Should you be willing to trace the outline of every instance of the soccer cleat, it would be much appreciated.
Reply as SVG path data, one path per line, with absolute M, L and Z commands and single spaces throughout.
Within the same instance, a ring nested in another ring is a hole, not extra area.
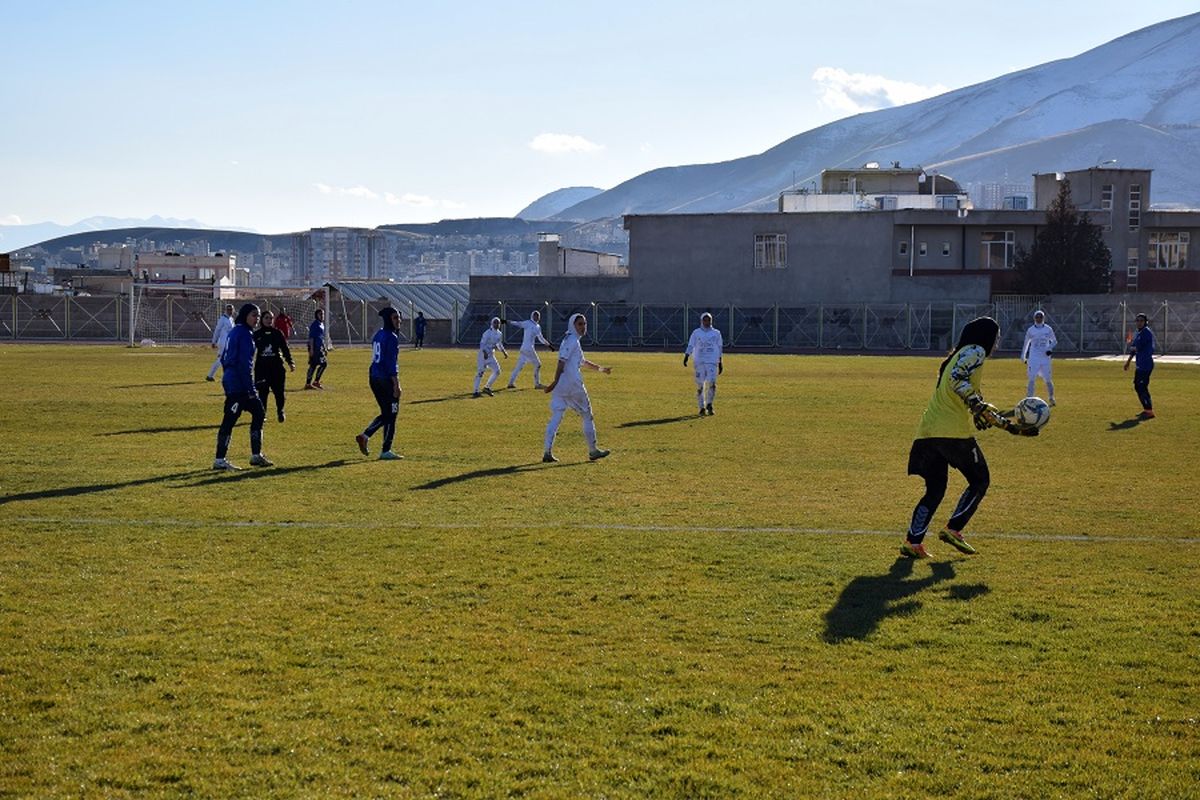
M 274 463 L 261 454 L 256 454 L 251 456 L 249 463 L 253 466 L 266 467 L 274 466 Z
M 707 413 L 710 416 L 714 415 L 712 404 L 708 404 L 706 407 Z
M 551 452 L 547 451 L 543 456 L 542 461 L 544 463 L 556 463 L 559 461 Z
M 315 389 L 313 385 L 309 383 L 306 383 L 304 387 L 303 386 L 304 390 L 310 390 Z
M 594 461 L 607 457 L 611 452 L 610 450 L 600 449 L 598 448 L 589 452 L 589 460 Z
M 281 409 L 277 413 L 278 422 L 282 423 L 286 421 L 285 413 Z
M 698 415 L 699 417 L 703 417 L 707 414 L 706 413 L 705 409 L 701 408 L 702 409 L 699 409 Z
M 476 391 L 477 392 L 473 392 L 472 397 L 474 398 L 478 398 L 481 396 L 480 392 Z
M 545 385 L 540 383 L 535 383 L 534 388 L 537 389 L 542 390 L 540 389 L 545 389 Z
M 324 390 L 325 386 L 319 381 L 315 381 L 312 385 L 313 389 Z
M 1151 419 L 1156 417 L 1155 412 L 1151 409 L 1144 409 L 1139 416 L 1143 419 Z
M 952 531 L 945 529 L 939 535 L 939 539 L 950 544 L 962 553 L 970 555 L 976 554 L 977 550 L 973 546 L 966 542 L 961 533 Z
M 494 396 L 494 391 L 487 387 L 485 387 L 480 391 L 490 397 Z
M 368 437 L 364 434 L 361 433 L 355 436 L 355 440 L 359 448 L 361 453 L 365 456 L 369 455 L 368 444 Z
M 900 547 L 900 556 L 915 559 L 927 559 L 931 558 L 931 554 L 927 551 L 922 543 L 912 543 L 905 540 Z
M 212 469 L 216 470 L 237 471 L 241 469 L 224 458 L 216 458 L 213 463 Z
M 516 388 L 515 385 L 510 383 L 506 387 L 506 389 L 512 390 Z
M 403 456 L 392 451 L 388 450 L 381 453 L 378 460 L 402 460 Z
M 215 380 L 214 376 L 208 375 L 210 376 L 206 376 L 205 380 L 208 382 L 214 382 Z
M 1054 398 L 1052 397 L 1048 400 L 1048 405 L 1052 407 L 1056 406 L 1056 402 Z

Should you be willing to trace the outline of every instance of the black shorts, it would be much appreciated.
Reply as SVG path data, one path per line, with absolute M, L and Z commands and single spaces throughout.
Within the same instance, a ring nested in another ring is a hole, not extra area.
M 914 441 L 910 450 L 907 473 L 924 477 L 937 477 L 946 475 L 948 466 L 960 471 L 970 483 L 988 479 L 989 473 L 987 463 L 974 437 L 966 438 L 922 438 Z

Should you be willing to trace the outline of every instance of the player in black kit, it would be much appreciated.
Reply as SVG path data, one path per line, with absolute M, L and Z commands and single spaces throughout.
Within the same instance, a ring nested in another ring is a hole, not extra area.
M 286 372 L 284 368 L 284 361 L 293 372 L 295 367 L 286 339 L 281 331 L 273 326 L 274 317 L 271 311 L 265 310 L 261 318 L 261 325 L 253 332 L 256 349 L 255 376 L 258 395 L 265 407 L 269 393 L 274 392 L 278 419 L 281 423 L 285 421 L 284 413 Z

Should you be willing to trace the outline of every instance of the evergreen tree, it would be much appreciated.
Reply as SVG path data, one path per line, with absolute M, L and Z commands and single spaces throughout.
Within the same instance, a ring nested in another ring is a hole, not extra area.
M 1018 289 L 1022 293 L 1041 295 L 1066 294 L 1107 293 L 1111 285 L 1111 252 L 1103 240 L 1101 229 L 1081 215 L 1072 201 L 1069 180 L 1062 180 L 1058 195 L 1048 208 L 1046 225 L 1037 234 L 1031 250 L 1018 246 L 1015 261 Z

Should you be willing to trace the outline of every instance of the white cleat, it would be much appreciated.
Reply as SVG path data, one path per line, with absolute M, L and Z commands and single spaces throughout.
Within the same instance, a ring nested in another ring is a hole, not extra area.
M 403 460 L 403 456 L 390 450 L 381 452 L 378 460 L 384 460 L 388 461 L 393 460 Z
M 251 466 L 266 467 L 274 466 L 274 463 L 261 454 L 251 455 L 250 462 Z
M 594 461 L 607 457 L 611 452 L 610 450 L 600 449 L 596 449 L 589 452 L 589 460 Z
M 224 458 L 218 458 L 213 461 L 212 470 L 239 471 L 241 468 L 233 464 Z

